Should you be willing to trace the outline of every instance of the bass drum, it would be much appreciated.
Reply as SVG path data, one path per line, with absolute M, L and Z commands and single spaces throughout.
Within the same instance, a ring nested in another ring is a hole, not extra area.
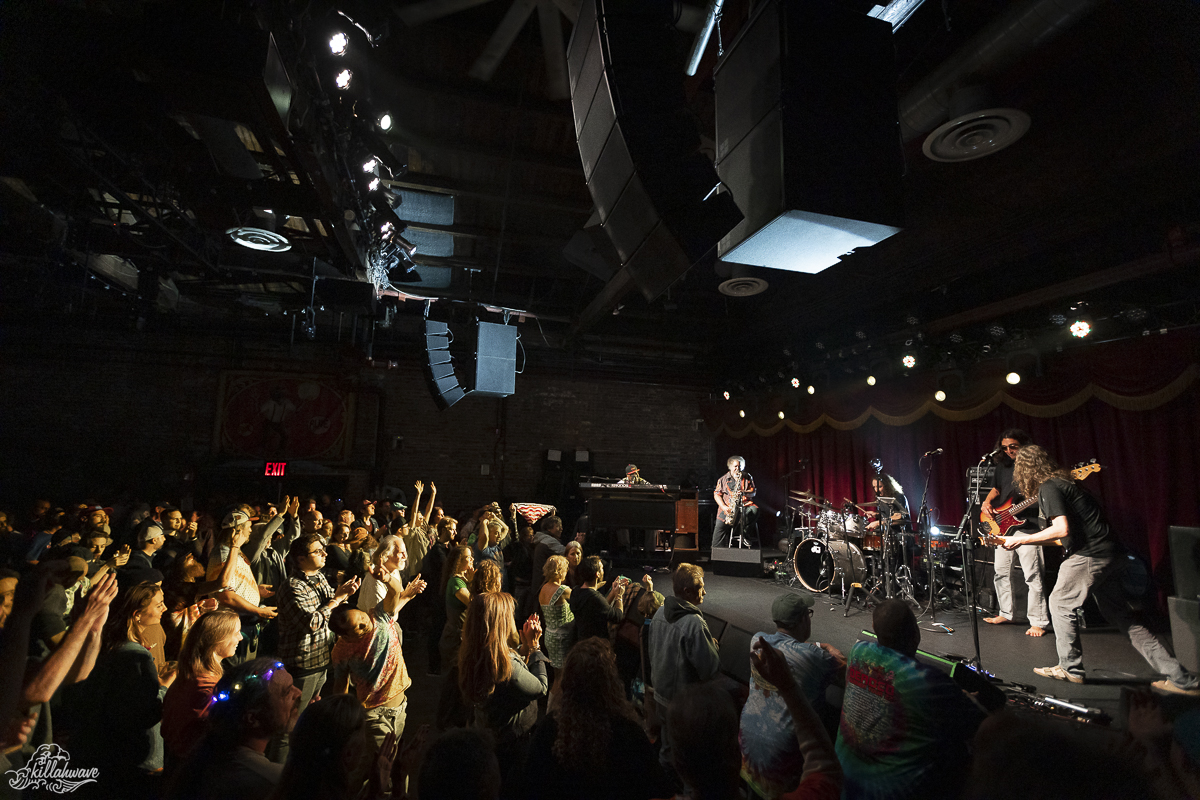
M 794 567 L 801 584 L 814 593 L 823 593 L 843 578 L 848 582 L 862 582 L 866 575 L 866 566 L 862 551 L 854 544 L 844 541 L 825 542 L 814 538 L 800 542 L 793 553 Z

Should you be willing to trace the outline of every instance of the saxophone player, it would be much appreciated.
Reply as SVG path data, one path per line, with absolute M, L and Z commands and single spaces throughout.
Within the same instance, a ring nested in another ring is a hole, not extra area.
M 745 466 L 745 459 L 739 456 L 731 456 L 727 461 L 728 472 L 720 478 L 714 490 L 714 496 L 718 509 L 712 544 L 713 548 L 731 546 L 731 535 L 739 535 L 748 539 L 756 532 L 756 521 L 758 509 L 754 502 L 755 488 L 753 478 L 743 471 Z

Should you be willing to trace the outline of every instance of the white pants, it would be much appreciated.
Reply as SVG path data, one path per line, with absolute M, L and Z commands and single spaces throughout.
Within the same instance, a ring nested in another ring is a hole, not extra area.
M 1041 546 L 1029 545 L 1010 551 L 1000 547 L 995 548 L 994 571 L 994 582 L 1000 616 L 1010 620 L 1014 619 L 1014 607 L 1011 577 L 1014 558 L 1019 560 L 1028 588 L 1027 615 L 1030 625 L 1045 629 L 1050 626 L 1049 609 L 1043 585 L 1044 560 Z M 1029 537 L 1029 533 L 1016 533 L 1007 538 L 1011 540 L 1019 540 Z

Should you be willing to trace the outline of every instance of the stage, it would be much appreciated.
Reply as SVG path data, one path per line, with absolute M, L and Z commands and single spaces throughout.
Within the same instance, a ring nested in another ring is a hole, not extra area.
M 1081 685 L 1044 678 L 1032 672 L 1034 667 L 1052 666 L 1058 663 L 1052 631 L 1040 638 L 1026 636 L 1027 624 L 990 625 L 982 622 L 982 613 L 979 625 L 980 651 L 983 667 L 1005 681 L 1035 686 L 1036 691 L 1105 711 L 1119 723 L 1120 687 L 1143 688 L 1158 678 L 1123 635 L 1113 628 L 1084 630 L 1082 637 L 1088 682 Z M 790 588 L 767 579 L 717 576 L 705 569 L 706 597 L 701 607 L 706 616 L 718 619 L 750 632 L 775 630 L 769 614 L 773 598 L 784 592 L 809 593 L 803 588 Z M 852 605 L 846 617 L 839 597 L 816 594 L 811 640 L 827 642 L 848 654 L 862 630 L 871 630 L 871 614 L 858 604 Z M 966 612 L 939 612 L 934 620 L 927 616 L 917 616 L 922 632 L 921 650 L 970 658 L 975 655 L 970 620 Z M 656 576 L 656 589 L 671 596 L 669 576 Z M 934 621 L 945 624 L 953 633 L 932 626 Z M 628 574 L 637 581 L 641 575 Z

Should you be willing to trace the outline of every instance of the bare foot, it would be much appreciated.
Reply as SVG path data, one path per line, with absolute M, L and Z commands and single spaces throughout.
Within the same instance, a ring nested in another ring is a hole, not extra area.
M 1006 618 L 1000 615 L 992 617 L 984 618 L 984 622 L 995 625 L 1006 624 L 1011 621 Z
M 1031 626 L 1026 632 L 1026 636 L 1037 637 L 1041 637 L 1045 635 L 1045 630 L 1038 626 Z

